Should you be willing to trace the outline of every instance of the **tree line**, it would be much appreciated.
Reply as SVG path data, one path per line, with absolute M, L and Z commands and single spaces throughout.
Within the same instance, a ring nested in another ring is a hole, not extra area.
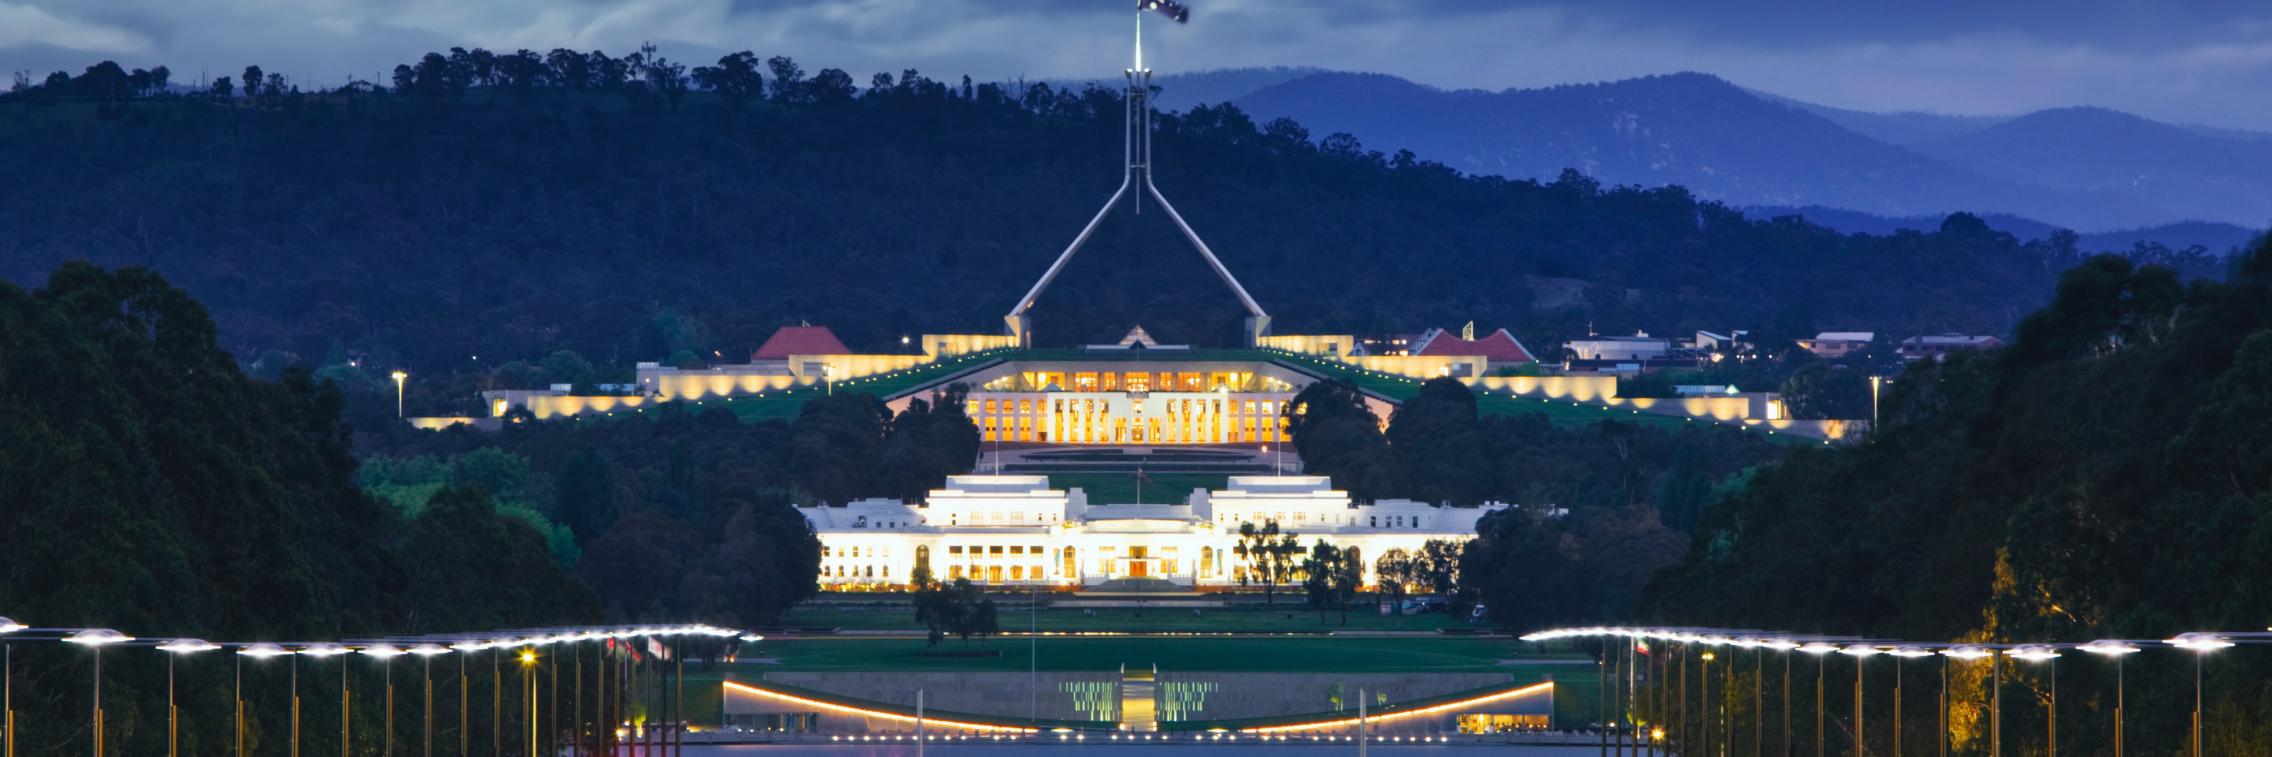
M 733 362 L 785 322 L 827 323 L 857 349 L 892 350 L 903 334 L 998 329 L 1000 314 L 1109 191 L 1117 168 L 1122 92 L 1025 82 L 946 81 L 911 70 L 854 83 L 843 72 L 744 51 L 691 68 L 646 48 L 629 53 L 449 50 L 404 63 L 390 81 L 315 90 L 249 66 L 227 93 L 113 85 L 115 64 L 60 81 L 0 95 L 0 157 L 21 180 L 0 187 L 0 278 L 30 283 L 67 258 L 157 269 L 211 307 L 229 352 L 273 371 L 299 364 L 340 380 L 357 402 L 392 400 L 388 371 L 407 368 L 414 413 L 458 413 L 478 389 L 511 382 L 503 366 L 573 350 L 604 376 L 626 376 L 635 361 Z M 1186 214 L 1287 330 L 1399 334 L 1466 320 L 1509 326 L 1533 345 L 1588 333 L 1744 328 L 1801 336 L 1812 326 L 1906 333 L 2002 333 L 2048 295 L 2053 276 L 2082 258 L 2071 237 L 2024 243 L 1961 215 L 1933 231 L 1848 236 L 1792 218 L 1755 219 L 1673 188 L 1605 187 L 1574 171 L 1548 182 L 1464 176 L 1444 166 L 1281 119 L 1259 124 L 1233 106 L 1200 106 L 1158 118 L 1159 175 Z M 1035 310 L 1043 344 L 1107 342 L 1138 322 L 1166 341 L 1221 345 L 1235 338 L 1242 314 L 1174 230 L 1146 216 L 1111 219 Z M 2138 254 L 2201 269 L 2201 255 L 2163 250 Z

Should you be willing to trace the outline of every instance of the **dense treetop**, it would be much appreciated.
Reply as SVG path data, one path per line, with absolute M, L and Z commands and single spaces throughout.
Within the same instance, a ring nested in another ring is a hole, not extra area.
M 571 348 L 606 370 L 675 355 L 734 360 L 779 325 L 804 319 L 833 326 L 857 348 L 876 348 L 914 331 L 998 330 L 999 317 L 1110 192 L 1119 175 L 1121 93 L 881 75 L 861 86 L 837 69 L 807 74 L 794 60 L 739 54 L 690 70 L 648 49 L 622 57 L 569 51 L 429 54 L 382 82 L 313 93 L 257 68 L 183 96 L 110 66 L 23 86 L 0 101 L 0 156 L 16 178 L 0 188 L 0 276 L 30 282 L 66 259 L 151 266 L 213 308 L 227 350 L 264 365 L 408 367 L 423 379 Z M 1404 153 L 1383 156 L 1344 134 L 1314 135 L 1289 120 L 1258 124 L 1234 108 L 1199 106 L 1158 119 L 1158 182 L 1287 332 L 1402 331 L 1469 320 L 1509 326 L 1536 345 L 1583 332 L 1717 328 L 2004 332 L 2048 293 L 2053 276 L 2078 260 L 2069 235 L 2027 245 L 1960 214 L 1933 233 L 1846 236 L 1792 219 L 1753 220 L 1675 188 L 1602 187 L 1573 171 L 1550 183 L 1470 177 Z M 1166 341 L 1227 342 L 1243 314 L 1165 220 L 1151 214 L 1113 218 L 1036 308 L 1043 342 L 1104 340 L 1139 322 Z

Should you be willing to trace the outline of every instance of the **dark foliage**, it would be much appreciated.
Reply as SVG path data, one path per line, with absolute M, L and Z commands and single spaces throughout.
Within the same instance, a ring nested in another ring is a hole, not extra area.
M 553 564 L 538 534 L 496 512 L 480 495 L 448 490 L 411 520 L 358 491 L 337 391 L 296 370 L 274 383 L 247 379 L 215 341 L 214 324 L 195 300 L 149 271 L 70 264 L 35 292 L 0 283 L 0 539 L 0 603 L 9 616 L 43 627 L 105 626 L 144 636 L 179 635 L 235 641 L 454 631 L 596 621 L 599 616 L 588 592 Z M 43 682 L 81 679 L 86 662 L 78 647 L 48 644 L 16 647 L 18 745 L 28 753 L 56 753 L 83 734 L 84 688 Z M 107 712 L 123 753 L 162 753 L 164 713 L 150 693 L 163 686 L 162 668 L 144 664 L 109 669 Z M 217 753 L 226 702 L 217 665 L 192 678 L 185 746 Z M 250 686 L 270 696 L 274 677 L 256 676 Z
M 0 192 L 0 275 L 22 280 L 71 258 L 161 270 L 213 307 L 230 350 L 243 359 L 329 367 L 366 354 L 372 394 L 387 389 L 382 370 L 407 366 L 419 382 L 449 382 L 455 398 L 492 380 L 490 365 L 572 349 L 613 370 L 674 355 L 737 357 L 785 321 L 827 322 L 857 348 L 877 347 L 919 330 L 989 330 L 1117 179 L 1120 93 L 945 83 L 908 71 L 856 92 L 840 71 L 808 75 L 791 60 L 736 53 L 692 73 L 647 49 L 633 54 L 449 51 L 397 69 L 392 87 L 306 92 L 249 68 L 241 91 L 96 102 L 18 92 L 0 104 L 0 159 L 16 176 Z M 2025 243 L 1976 223 L 1882 236 L 1843 235 L 1793 219 L 1753 220 L 1676 188 L 1605 188 L 1572 171 L 1549 183 L 1468 177 L 1431 162 L 1366 150 L 1347 134 L 1314 137 L 1290 120 L 1259 124 L 1232 107 L 1200 107 L 1159 118 L 1160 181 L 1287 331 L 1408 331 L 1457 319 L 1512 325 L 1533 343 L 1551 344 L 1594 324 L 1607 331 L 1766 324 L 1788 309 L 1808 309 L 1821 323 L 1891 332 L 2005 332 L 2079 256 L 2058 241 Z M 1153 215 L 1111 220 L 1037 307 L 1040 339 L 1051 345 L 1106 340 L 1140 321 L 1163 339 L 1213 345 L 1231 339 L 1241 315 L 1174 230 Z M 665 313 L 707 326 L 674 346 L 649 338 Z
M 1707 513 L 1686 562 L 1651 585 L 1650 613 L 1687 623 L 1943 639 L 2082 641 L 2101 637 L 2159 639 L 2194 630 L 2259 631 L 2272 588 L 2272 470 L 2265 419 L 2272 406 L 2272 245 L 2262 244 L 2236 260 L 2228 282 L 2181 285 L 2169 270 L 2098 257 L 2066 273 L 2050 306 L 2023 321 L 2009 350 L 1913 368 L 1885 396 L 1882 430 L 1858 448 L 1802 450 L 1759 474 Z M 2260 714 L 2272 706 L 2260 685 L 2268 666 L 2255 654 L 2219 657 L 2210 676 L 2212 754 L 2251 754 L 2271 738 Z M 2192 663 L 2155 650 L 2133 664 L 2129 697 L 2133 733 L 2184 733 Z M 2107 666 L 2066 666 L 2060 686 L 2099 692 L 2112 684 Z M 2103 717 L 2073 725 L 2079 744 L 2107 744 Z

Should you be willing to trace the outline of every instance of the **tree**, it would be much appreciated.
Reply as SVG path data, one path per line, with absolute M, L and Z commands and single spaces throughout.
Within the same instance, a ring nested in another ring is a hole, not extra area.
M 1320 540 L 1310 548 L 1306 558 L 1302 559 L 1299 565 L 1309 604 L 1320 612 L 1320 623 L 1324 623 L 1326 610 L 1333 609 L 1340 611 L 1342 625 L 1347 625 L 1347 613 L 1361 584 L 1363 564 L 1350 552 Z
M 1239 529 L 1239 538 L 1233 548 L 1233 553 L 1244 563 L 1238 577 L 1241 586 L 1260 584 L 1265 590 L 1265 604 L 1273 604 L 1276 587 L 1289 579 L 1295 567 L 1295 557 L 1301 550 L 1294 534 L 1282 534 L 1276 521 L 1272 519 L 1259 528 L 1250 522 L 1241 522 Z
M 251 98 L 259 96 L 266 81 L 265 74 L 258 65 L 250 65 L 245 68 L 240 79 L 245 96 Z
M 857 90 L 849 74 L 841 70 L 833 68 L 824 68 L 807 84 L 810 101 L 819 105 L 829 107 L 848 107 L 854 100 Z
M 913 601 L 917 621 L 926 627 L 929 644 L 935 646 L 949 634 L 961 639 L 966 647 L 971 636 L 983 638 L 1000 632 L 995 603 L 967 578 L 956 578 L 949 584 L 927 581 L 917 587 Z
M 225 99 L 233 97 L 234 87 L 229 76 L 221 76 L 211 81 L 210 92 L 214 97 Z
M 1403 600 L 1413 587 L 1422 585 L 1417 560 L 1408 552 L 1400 548 L 1392 548 L 1383 553 L 1375 562 L 1374 568 L 1375 582 L 1378 593 L 1385 596 L 1387 602 L 1392 611 L 1400 611 Z
M 1421 551 L 1413 560 L 1413 568 L 1419 585 L 1438 596 L 1448 599 L 1456 595 L 1461 587 L 1461 561 L 1467 543 L 1442 539 L 1430 539 L 1423 543 Z
M 693 79 L 697 85 L 715 93 L 731 108 L 740 109 L 751 99 L 761 99 L 764 94 L 764 85 L 758 58 L 751 51 L 745 50 L 720 57 L 716 66 L 697 67 L 693 71 Z
M 1779 389 L 1790 416 L 1801 419 L 1870 419 L 1870 380 L 1860 371 L 1839 365 L 1812 363 L 1792 374 Z
M 776 101 L 788 104 L 810 102 L 805 74 L 792 58 L 785 56 L 775 56 L 767 60 L 767 66 L 771 73 L 773 86 L 773 97 Z

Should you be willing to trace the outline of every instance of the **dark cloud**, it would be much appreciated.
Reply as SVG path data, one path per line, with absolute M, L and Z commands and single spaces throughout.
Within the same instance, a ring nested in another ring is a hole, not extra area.
M 1165 72 L 1241 66 L 1304 65 L 1391 73 L 1438 86 L 1494 89 L 1601 80 L 1685 70 L 1706 71 L 1766 91 L 1849 108 L 2006 114 L 2059 105 L 2097 104 L 2169 120 L 2272 130 L 2272 2 L 2228 0 L 1708 0 L 1193 0 L 1193 23 L 1148 34 L 1147 62 Z M 936 76 L 1083 78 L 1109 74 L 1125 64 L 1133 2 L 1084 0 L 481 0 L 0 0 L 0 67 L 25 71 L 74 70 L 106 57 L 139 67 L 164 62 L 178 72 L 227 72 L 251 63 L 321 83 L 371 75 L 427 50 L 466 46 L 628 50 L 651 40 L 675 57 L 701 63 L 733 49 L 797 56 L 810 69 L 833 65 L 857 74 L 914 67 Z

